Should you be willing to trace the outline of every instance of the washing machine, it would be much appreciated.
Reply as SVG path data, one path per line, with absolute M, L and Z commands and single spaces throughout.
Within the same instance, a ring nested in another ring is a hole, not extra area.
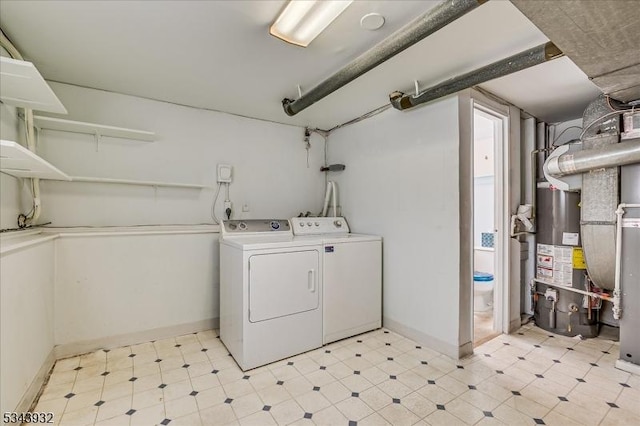
M 321 238 L 322 247 L 323 307 L 323 344 L 329 343 L 382 327 L 382 238 L 378 236 L 351 233 L 347 221 L 341 217 L 323 217 L 321 218 L 295 218 L 291 219 L 294 234 L 299 241 L 305 238 Z
M 254 368 L 323 346 L 323 308 L 322 285 L 323 247 L 320 238 L 295 238 L 288 220 L 230 220 L 221 222 L 220 255 L 220 338 L 243 371 Z

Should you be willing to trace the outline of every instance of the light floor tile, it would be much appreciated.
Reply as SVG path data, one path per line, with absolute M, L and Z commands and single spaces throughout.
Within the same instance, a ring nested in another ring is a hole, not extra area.
M 392 332 L 378 330 L 329 344 L 321 348 L 245 372 L 241 371 L 213 330 L 126 347 L 97 351 L 57 362 L 36 406 L 36 410 L 56 413 L 55 424 L 122 426 L 156 424 L 208 426 L 227 425 L 348 425 L 351 420 L 359 425 L 445 424 L 507 425 L 613 425 L 640 424 L 640 378 L 614 368 L 619 344 L 602 339 L 577 340 L 551 334 L 528 323 L 513 335 L 501 335 L 476 348 L 473 355 L 461 360 L 451 359 Z
M 236 399 L 230 404 L 237 418 L 240 419 L 247 416 L 257 412 L 262 409 L 264 405 L 262 401 L 257 394 L 253 393 L 251 394 L 245 395 Z
M 114 417 L 100 421 L 96 422 L 95 425 L 98 426 L 126 426 L 130 424 L 131 418 L 130 416 L 126 415 L 119 415 L 121 416 Z
M 175 419 L 171 419 L 170 426 L 202 426 L 202 421 L 199 413 L 194 413 L 189 415 L 181 417 Z
M 334 406 L 330 406 L 314 414 L 313 421 L 316 425 L 321 426 L 347 425 L 349 420 Z
M 99 406 L 96 420 L 100 421 L 123 415 L 132 408 L 132 398 L 129 396 L 111 400 L 107 400 L 104 404 Z
M 318 391 L 313 391 L 314 390 L 298 396 L 294 398 L 298 404 L 305 412 L 314 413 L 319 411 L 331 405 L 331 402 Z
M 400 404 L 393 403 L 381 409 L 378 413 L 393 425 L 401 426 L 406 425 L 412 425 L 420 420 L 417 416 L 405 407 Z
M 320 392 L 333 404 L 343 400 L 351 396 L 351 391 L 347 388 L 340 382 L 334 382 L 327 385 L 321 387 Z
M 140 409 L 131 415 L 130 424 L 132 426 L 143 426 L 154 425 L 158 424 L 166 418 L 165 413 L 165 408 L 164 404 L 158 404 L 156 405 Z
M 147 390 L 142 392 L 133 393 L 132 406 L 136 408 L 136 409 L 140 409 L 160 404 L 164 402 L 164 394 L 161 388 L 157 388 Z
M 374 413 L 369 416 L 365 418 L 358 422 L 357 423 L 358 425 L 363 426 L 386 426 L 391 424 L 383 417 L 379 414 L 378 413 Z
M 443 410 L 437 410 L 425 418 L 426 422 L 432 425 L 437 426 L 467 426 L 464 422 L 455 416 Z
M 73 385 L 72 392 L 78 394 L 98 389 L 99 391 L 103 388 L 105 381 L 105 376 L 96 376 L 98 377 L 87 378 L 83 380 L 77 379 Z
M 215 387 L 204 391 L 199 391 L 195 398 L 199 408 L 201 410 L 223 403 L 228 397 L 224 392 L 223 388 L 219 387 Z
M 276 384 L 266 388 L 262 389 L 257 392 L 263 402 L 267 405 L 274 406 L 284 401 L 293 398 L 284 387 Z
M 346 417 L 351 421 L 357 421 L 373 413 L 373 409 L 371 408 L 358 397 L 350 397 L 336 404 L 335 407 Z
M 275 425 L 277 424 L 274 419 L 269 412 L 261 410 L 253 414 L 246 417 L 240 419 L 239 422 L 241 426 L 260 426 Z
M 303 418 L 304 414 L 305 414 L 303 410 L 295 401 L 291 399 L 283 402 L 271 408 L 270 412 L 278 424 L 288 424 L 300 419 Z
M 62 426 L 69 426 L 90 425 L 95 423 L 96 419 L 96 415 L 98 411 L 98 407 L 93 406 L 89 406 L 82 409 L 70 412 L 65 412 L 62 417 L 59 424 Z
M 392 403 L 392 398 L 387 394 L 378 388 L 374 387 L 363 391 L 358 397 L 373 409 L 377 411 L 389 404 Z
M 188 395 L 188 396 L 166 401 L 164 403 L 165 410 L 167 418 L 176 418 L 184 416 L 198 411 L 198 404 L 196 403 L 196 399 L 192 396 Z
M 401 404 L 407 408 L 416 415 L 420 418 L 426 417 L 436 409 L 436 405 L 416 392 L 415 392 L 406 396 L 401 399 Z
M 200 411 L 200 415 L 201 419 L 203 425 L 221 425 L 231 423 L 237 419 L 230 405 L 225 403 L 222 403 L 206 409 Z
M 461 399 L 460 397 L 452 401 L 451 401 L 445 405 L 447 411 L 459 418 L 463 421 L 468 424 L 474 424 L 484 417 L 483 411 Z

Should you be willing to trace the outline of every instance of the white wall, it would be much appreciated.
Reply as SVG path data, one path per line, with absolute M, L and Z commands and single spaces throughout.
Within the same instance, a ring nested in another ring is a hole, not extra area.
M 458 350 L 459 314 L 459 167 L 458 98 L 449 97 L 408 112 L 401 112 L 391 109 L 375 117 L 341 129 L 331 134 L 329 141 L 329 163 L 345 163 L 346 171 L 334 175 L 339 186 L 342 210 L 354 232 L 383 235 L 383 313 L 385 326 L 395 326 L 438 349 L 453 355 Z
M 17 217 L 20 213 L 21 195 L 21 180 L 0 172 L 0 229 L 17 228 Z M 19 126 L 16 108 L 0 103 L 0 138 L 4 140 L 14 141 L 20 143 L 24 139 L 20 137 Z
M 493 233 L 496 228 L 494 212 L 495 208 L 495 182 L 493 176 L 474 177 L 474 247 L 482 247 L 482 233 Z
M 219 289 L 218 234 L 213 232 L 194 234 L 152 234 L 143 232 L 137 235 L 110 233 L 96 233 L 62 234 L 57 241 L 55 304 L 55 339 L 57 345 L 88 343 L 99 340 L 104 344 L 105 339 L 170 327 L 202 324 L 212 326 L 212 322 L 219 317 Z
M 45 130 L 40 137 L 38 153 L 69 175 L 203 184 L 216 186 L 216 164 L 225 162 L 234 166 L 234 179 L 230 192 L 236 211 L 235 217 L 274 217 L 289 218 L 301 211 L 320 211 L 324 187 L 324 176 L 319 170 L 323 162 L 324 142 L 317 136 L 313 136 L 308 169 L 302 128 L 263 121 L 63 84 L 51 83 L 52 87 L 69 111 L 68 119 L 152 131 L 158 135 L 158 140 L 150 143 L 104 138 L 98 147 L 90 135 Z M 44 182 L 42 220 L 52 221 L 55 226 L 211 223 L 210 210 L 214 190 L 137 187 L 104 184 Z M 251 212 L 242 214 L 240 207 L 247 203 Z M 222 215 L 222 203 L 218 202 L 218 216 Z
M 54 244 L 52 240 L 38 245 L 4 254 L 0 258 L 0 303 L 1 349 L 0 372 L 1 382 L 0 401 L 0 412 L 14 411 L 52 352 L 54 345 L 54 299 L 53 295 L 54 259 Z

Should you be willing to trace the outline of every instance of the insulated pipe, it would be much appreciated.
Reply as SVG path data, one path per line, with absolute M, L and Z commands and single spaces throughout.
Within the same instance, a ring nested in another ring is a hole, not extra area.
M 475 70 L 447 80 L 416 95 L 411 95 L 400 92 L 394 92 L 389 95 L 390 101 L 394 108 L 401 110 L 405 110 L 459 91 L 490 80 L 500 77 L 564 56 L 563 52 L 551 42 L 546 43 L 524 51 Z
M 550 159 L 545 165 L 546 171 L 552 176 L 557 177 L 578 174 L 598 169 L 621 166 L 636 163 L 640 163 L 640 138 L 634 138 L 621 143 L 610 144 L 598 149 L 592 149 L 584 150 L 570 154 L 564 154 Z
M 625 213 L 625 209 L 634 208 L 640 208 L 640 204 L 627 204 L 623 203 L 619 204 L 615 212 L 617 217 L 616 229 L 615 272 L 615 281 L 613 295 L 613 306 L 612 310 L 614 319 L 619 320 L 621 316 L 622 310 L 620 307 L 621 301 L 621 293 L 620 289 L 621 283 L 621 267 L 622 245 L 622 220 Z
M 293 116 L 394 56 L 430 35 L 484 3 L 489 0 L 449 0 L 444 1 L 417 18 L 390 36 L 320 83 L 298 99 L 294 100 L 285 98 L 282 103 L 284 110 L 289 116 Z
M 564 291 L 568 291 L 580 294 L 591 297 L 609 301 L 613 301 L 613 298 L 605 294 L 592 292 L 578 289 L 571 287 L 567 287 L 562 284 L 557 284 L 534 278 L 530 285 L 534 293 L 536 288 L 536 283 L 545 284 L 543 285 L 554 287 Z

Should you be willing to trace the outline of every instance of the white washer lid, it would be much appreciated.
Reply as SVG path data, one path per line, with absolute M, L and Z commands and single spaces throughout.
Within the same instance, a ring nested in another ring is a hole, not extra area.
M 356 242 L 379 241 L 383 240 L 381 236 L 368 235 L 364 234 L 360 234 L 348 233 L 350 234 L 338 235 L 323 235 L 322 238 L 324 244 L 330 244 L 351 243 Z

